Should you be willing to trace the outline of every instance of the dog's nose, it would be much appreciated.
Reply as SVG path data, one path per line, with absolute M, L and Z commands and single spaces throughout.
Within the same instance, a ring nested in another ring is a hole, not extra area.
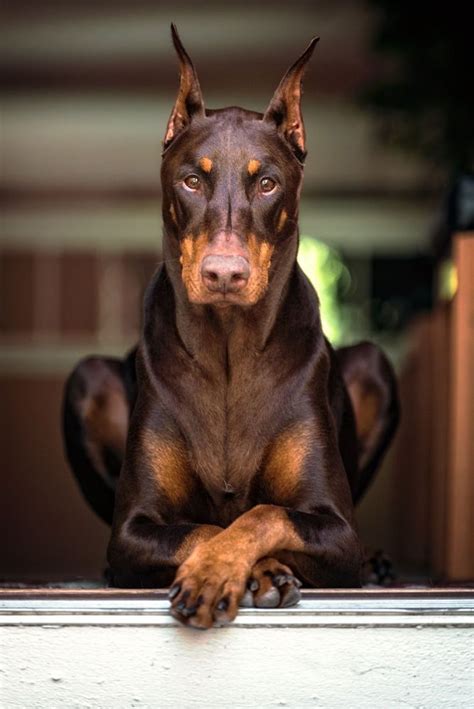
M 250 270 L 248 261 L 241 256 L 210 255 L 203 259 L 201 270 L 202 280 L 209 291 L 227 293 L 225 292 L 235 293 L 239 292 L 245 287 L 250 275 Z

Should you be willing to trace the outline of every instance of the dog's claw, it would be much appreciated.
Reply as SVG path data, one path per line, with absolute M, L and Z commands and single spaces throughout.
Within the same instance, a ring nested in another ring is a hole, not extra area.
M 180 592 L 180 588 L 181 588 L 179 584 L 174 584 L 169 590 L 168 594 L 168 598 L 170 601 L 174 599 L 178 594 Z
M 229 605 L 229 602 L 227 598 L 224 598 L 220 600 L 216 607 L 218 611 L 224 612 L 228 609 Z
M 288 574 L 278 574 L 273 577 L 273 583 L 274 583 L 276 587 L 280 587 L 289 582 L 291 578 Z
M 276 574 L 273 579 L 275 586 L 280 587 L 286 584 L 291 584 L 297 588 L 301 588 L 302 582 L 297 578 L 293 575 L 287 574 Z
M 253 578 L 249 580 L 248 585 L 248 589 L 252 592 L 254 592 L 258 590 L 259 586 L 259 582 L 255 579 L 253 579 Z
M 282 594 L 280 602 L 279 607 L 284 608 L 293 606 L 297 604 L 301 598 L 301 593 L 299 589 L 296 585 L 289 585 L 287 590 Z

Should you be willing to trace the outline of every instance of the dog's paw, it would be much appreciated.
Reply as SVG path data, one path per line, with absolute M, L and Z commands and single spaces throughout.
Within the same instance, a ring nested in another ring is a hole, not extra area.
M 175 580 L 169 592 L 171 604 L 171 614 L 183 624 L 202 629 L 210 628 L 214 623 L 226 624 L 232 621 L 237 614 L 240 602 L 245 592 L 249 569 L 243 562 L 236 560 L 234 555 L 219 554 L 213 547 L 204 543 L 197 548 L 178 570 Z
M 241 600 L 241 606 L 246 607 L 268 608 L 287 607 L 296 605 L 301 597 L 300 588 L 302 584 L 294 575 L 290 568 L 273 558 L 265 557 L 258 562 L 252 569 L 250 578 L 248 579 L 246 592 Z
M 362 572 L 362 582 L 363 586 L 378 586 L 387 587 L 393 585 L 396 579 L 396 576 L 391 559 L 381 550 L 370 553 L 372 554 L 367 553 Z

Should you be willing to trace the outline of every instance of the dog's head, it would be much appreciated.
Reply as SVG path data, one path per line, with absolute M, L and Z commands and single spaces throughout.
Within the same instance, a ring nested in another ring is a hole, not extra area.
M 298 205 L 305 154 L 305 134 L 301 111 L 301 84 L 303 73 L 317 40 L 313 39 L 305 51 L 284 76 L 264 114 L 233 107 L 216 110 L 205 110 L 196 71 L 175 30 L 172 25 L 173 40 L 180 62 L 180 88 L 166 129 L 162 167 L 163 211 L 167 257 L 179 259 L 181 276 L 189 301 L 196 304 L 252 306 L 263 297 L 274 272 L 278 270 L 278 257 L 282 252 L 287 261 L 296 255 Z

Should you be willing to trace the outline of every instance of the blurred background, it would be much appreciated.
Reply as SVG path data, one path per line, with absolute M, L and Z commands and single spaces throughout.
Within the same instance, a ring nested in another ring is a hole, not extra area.
M 2 540 L 0 578 L 11 582 L 101 577 L 108 530 L 87 507 L 64 460 L 60 428 L 62 392 L 65 379 L 80 357 L 91 353 L 124 354 L 138 339 L 142 292 L 160 257 L 161 225 L 159 176 L 161 141 L 178 86 L 177 63 L 168 28 L 173 20 L 197 67 L 207 107 L 238 105 L 263 111 L 283 73 L 315 34 L 322 37 L 305 80 L 304 111 L 309 150 L 301 210 L 301 263 L 321 294 L 326 333 L 339 345 L 370 337 L 384 345 L 399 374 L 403 416 L 396 440 L 377 479 L 357 513 L 364 543 L 389 553 L 400 573 L 410 579 L 459 581 L 474 578 L 474 333 L 474 225 L 472 48 L 462 3 L 339 0 L 252 2 L 117 0 L 9 0 L 3 5 L 2 72 L 2 230 L 0 244 L 0 302 L 1 510 Z

